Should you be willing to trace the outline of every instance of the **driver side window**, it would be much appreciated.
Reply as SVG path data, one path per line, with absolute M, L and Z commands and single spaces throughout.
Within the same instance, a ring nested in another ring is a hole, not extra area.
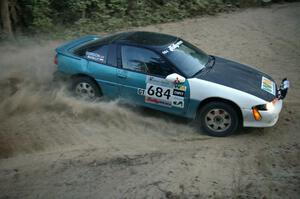
M 121 48 L 122 64 L 123 68 L 126 69 L 144 73 L 152 75 L 156 75 L 165 77 L 173 72 L 172 68 L 168 66 L 165 62 L 159 55 L 152 51 L 147 49 L 130 46 L 122 46 Z

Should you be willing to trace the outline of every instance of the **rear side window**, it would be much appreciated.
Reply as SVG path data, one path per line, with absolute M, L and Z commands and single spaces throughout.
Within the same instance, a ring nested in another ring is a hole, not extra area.
M 122 64 L 123 68 L 126 69 L 144 73 L 152 75 L 162 76 L 164 77 L 172 73 L 173 73 L 173 71 L 159 55 L 152 51 L 147 49 L 130 46 L 122 46 L 121 48 Z
M 109 47 L 108 45 L 103 45 L 105 46 L 96 47 L 91 49 L 87 49 L 85 53 L 85 57 L 90 60 L 100 63 L 105 64 L 107 63 Z

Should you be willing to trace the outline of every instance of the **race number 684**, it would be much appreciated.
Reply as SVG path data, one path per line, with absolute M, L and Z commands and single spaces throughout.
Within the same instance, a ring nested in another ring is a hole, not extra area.
M 146 93 L 147 96 L 157 98 L 169 100 L 171 96 L 171 90 L 170 88 L 154 85 L 147 84 Z

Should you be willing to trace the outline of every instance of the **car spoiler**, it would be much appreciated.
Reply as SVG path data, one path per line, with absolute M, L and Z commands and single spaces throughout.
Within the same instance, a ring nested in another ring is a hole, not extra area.
M 68 52 L 73 49 L 73 48 L 78 47 L 88 42 L 96 40 L 101 38 L 100 36 L 96 35 L 86 35 L 88 36 L 81 37 L 77 39 L 73 40 L 62 45 L 55 49 L 56 52 L 59 53 L 63 53 Z

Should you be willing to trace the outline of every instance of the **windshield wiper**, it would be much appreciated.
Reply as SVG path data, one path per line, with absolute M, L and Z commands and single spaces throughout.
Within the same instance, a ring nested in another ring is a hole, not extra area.
M 203 72 L 203 71 L 207 71 L 207 69 L 211 69 L 213 66 L 215 62 L 215 57 L 210 55 L 209 54 L 209 59 L 207 63 L 206 63 L 204 67 L 194 74 L 193 77 L 194 77 Z
M 209 59 L 206 65 L 205 66 L 205 67 L 209 67 L 209 68 L 213 67 L 215 61 L 215 57 L 210 55 L 209 54 Z

